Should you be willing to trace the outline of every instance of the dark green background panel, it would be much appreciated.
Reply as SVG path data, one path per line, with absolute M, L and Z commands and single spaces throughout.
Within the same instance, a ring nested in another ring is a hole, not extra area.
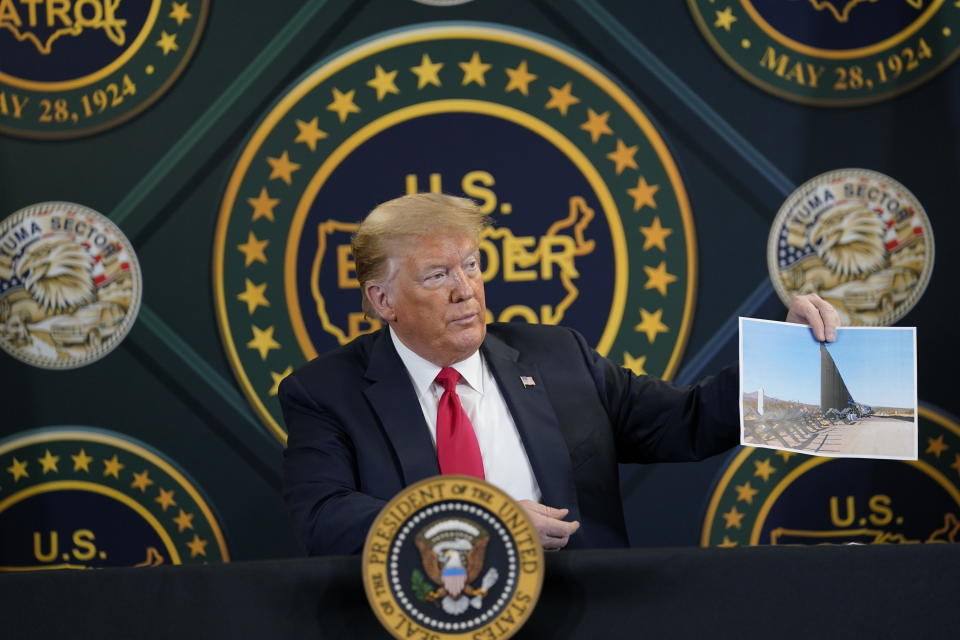
M 133 241 L 145 276 L 142 313 L 124 344 L 101 361 L 74 371 L 42 371 L 0 354 L 3 406 L 0 437 L 44 425 L 87 424 L 122 432 L 152 445 L 189 471 L 219 514 L 233 560 L 297 555 L 280 496 L 280 445 L 263 427 L 240 392 L 221 344 L 214 311 L 211 277 L 213 236 L 221 199 L 243 141 L 275 99 L 307 69 L 351 43 L 389 29 L 436 20 L 478 20 L 519 27 L 552 38 L 595 60 L 638 99 L 659 129 L 676 160 L 689 195 L 697 233 L 699 274 L 694 322 L 678 378 L 685 381 L 736 359 L 736 315 L 781 319 L 785 310 L 767 282 L 766 239 L 771 221 L 790 190 L 815 174 L 842 167 L 863 167 L 886 173 L 909 187 L 928 211 L 938 246 L 934 273 L 924 298 L 899 324 L 918 327 L 920 399 L 960 414 L 951 374 L 959 342 L 949 317 L 958 272 L 956 196 L 960 149 L 960 70 L 954 65 L 910 93 L 870 106 L 839 109 L 808 107 L 777 98 L 744 81 L 715 54 L 698 30 L 684 2 L 637 2 L 625 0 L 479 0 L 452 8 L 429 7 L 407 0 L 276 2 L 213 0 L 206 29 L 193 60 L 163 98 L 133 120 L 99 135 L 60 143 L 0 137 L 0 216 L 44 200 L 68 200 L 87 205 L 113 218 Z M 626 509 L 634 545 L 697 545 L 704 506 L 723 456 L 700 463 L 623 469 Z

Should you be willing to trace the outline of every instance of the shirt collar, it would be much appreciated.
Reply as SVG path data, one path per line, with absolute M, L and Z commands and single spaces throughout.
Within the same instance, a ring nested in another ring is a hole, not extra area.
M 418 393 L 426 393 L 434 382 L 441 368 L 423 358 L 405 345 L 399 338 L 393 328 L 389 327 L 390 335 L 396 350 L 411 378 Z M 479 349 L 466 359 L 450 365 L 461 374 L 463 381 L 479 393 L 483 395 L 483 363 Z

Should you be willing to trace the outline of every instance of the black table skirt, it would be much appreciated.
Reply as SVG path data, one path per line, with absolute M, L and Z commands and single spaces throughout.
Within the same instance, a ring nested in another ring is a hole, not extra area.
M 913 545 L 897 546 L 760 547 L 737 549 L 673 549 L 563 552 L 547 554 L 546 577 L 539 605 L 518 638 L 761 638 L 960 638 L 960 545 Z M 68 570 L 0 574 L 0 638 L 123 638 L 127 639 L 246 638 L 388 638 L 365 602 L 358 558 L 328 558 L 136 569 Z

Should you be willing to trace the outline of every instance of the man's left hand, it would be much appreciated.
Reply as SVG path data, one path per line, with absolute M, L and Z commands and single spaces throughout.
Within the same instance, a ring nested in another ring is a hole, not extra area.
M 567 545 L 570 537 L 579 529 L 580 525 L 579 521 L 568 521 L 564 520 L 569 514 L 569 509 L 565 508 L 561 509 L 551 507 L 525 499 L 517 502 L 524 509 L 538 533 L 543 548 L 548 551 L 559 550 Z
M 794 297 L 790 305 L 786 321 L 801 324 L 806 324 L 811 328 L 816 339 L 821 342 L 832 342 L 836 340 L 836 330 L 839 325 L 839 317 L 833 306 L 815 294 L 808 294 Z

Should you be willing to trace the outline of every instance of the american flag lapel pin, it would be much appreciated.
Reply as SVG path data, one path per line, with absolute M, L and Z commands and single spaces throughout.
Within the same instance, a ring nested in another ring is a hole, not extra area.
M 524 387 L 529 387 L 536 386 L 536 382 L 534 380 L 531 376 L 520 376 L 520 379 Z

